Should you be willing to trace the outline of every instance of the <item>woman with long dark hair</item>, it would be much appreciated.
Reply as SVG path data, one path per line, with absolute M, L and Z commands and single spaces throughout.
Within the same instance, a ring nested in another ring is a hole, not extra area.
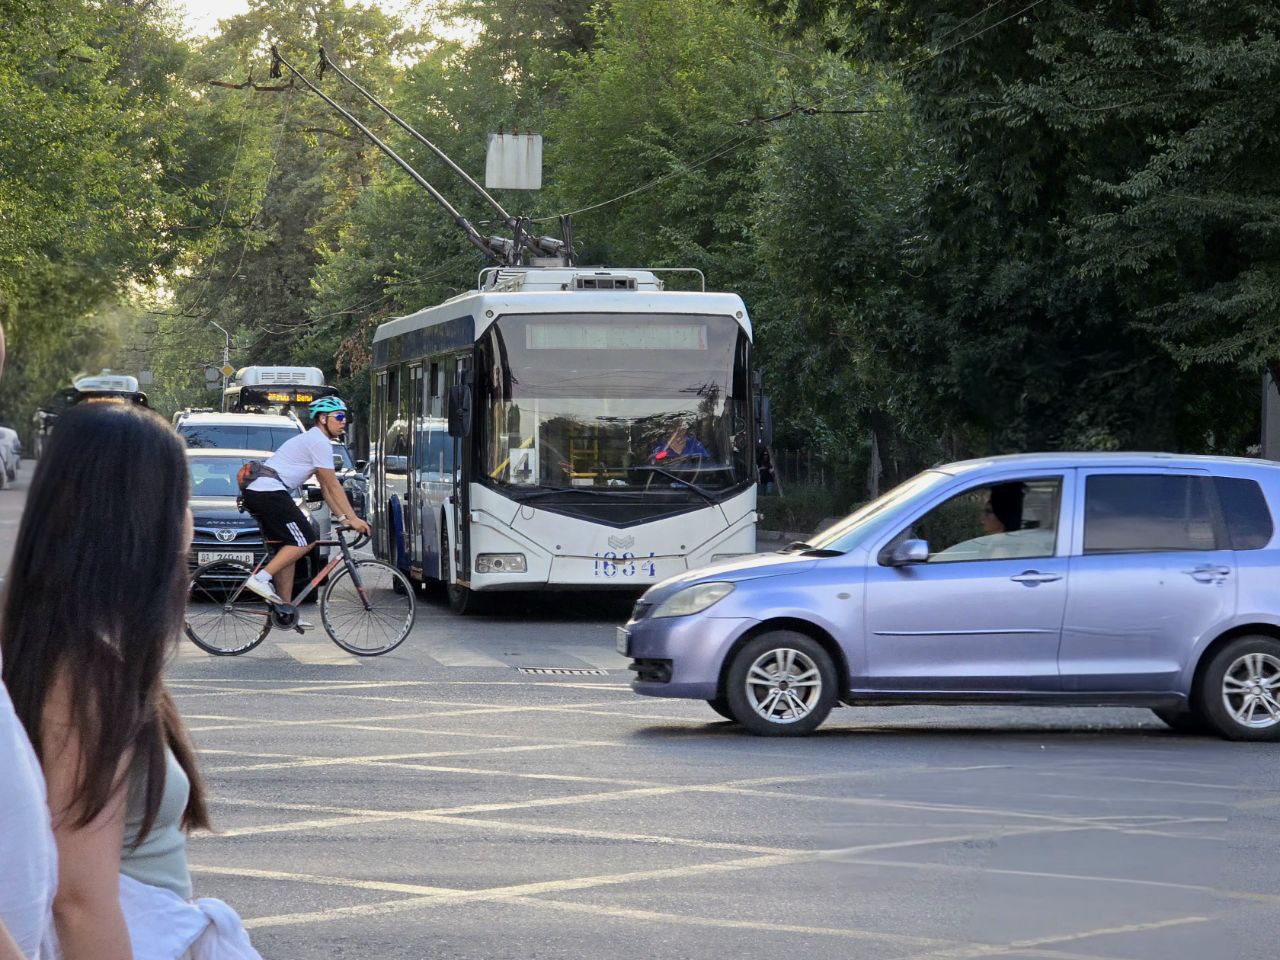
M 55 931 L 65 960 L 131 960 L 131 939 L 154 935 L 135 919 L 160 910 L 193 911 L 184 832 L 210 826 L 203 788 L 190 742 L 161 674 L 183 622 L 190 529 L 188 469 L 181 441 L 161 418 L 146 409 L 117 402 L 82 403 L 61 417 L 36 468 L 13 555 L 0 631 L 4 682 L 44 769 L 59 861 L 59 883 L 53 906 Z M 216 922 L 202 915 L 183 926 L 192 939 L 173 948 L 181 957 Z

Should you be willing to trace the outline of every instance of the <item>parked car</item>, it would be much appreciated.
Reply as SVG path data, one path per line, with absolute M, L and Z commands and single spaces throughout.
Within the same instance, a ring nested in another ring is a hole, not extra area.
M 1148 707 L 1178 732 L 1210 732 L 1236 740 L 1280 740 L 1280 550 L 1273 518 L 1280 507 L 1280 465 L 1254 460 L 1146 454 L 1036 454 L 949 464 L 919 474 L 813 538 L 773 553 L 690 571 L 649 588 L 618 635 L 618 649 L 632 658 L 637 694 L 700 699 L 758 735 L 795 735 L 814 731 L 835 704 L 976 703 Z
M 194 524 L 194 533 L 189 562 L 189 569 L 225 556 L 254 566 L 265 555 L 266 549 L 260 529 L 252 516 L 240 510 L 237 501 L 239 494 L 236 475 L 245 462 L 267 459 L 271 451 L 234 449 L 188 449 L 187 453 L 192 485 L 191 508 Z M 331 537 L 330 512 L 318 502 L 319 487 L 293 491 L 297 503 L 311 510 L 311 519 L 321 540 Z M 315 575 L 328 560 L 328 549 L 321 548 L 301 561 L 296 579 L 300 585 Z

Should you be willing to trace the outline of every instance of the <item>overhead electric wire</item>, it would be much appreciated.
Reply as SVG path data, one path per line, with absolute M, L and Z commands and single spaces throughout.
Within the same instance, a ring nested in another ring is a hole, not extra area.
M 366 137 L 417 183 L 426 190 L 466 234 L 469 242 L 488 257 L 499 261 L 503 259 L 454 206 L 412 166 L 349 112 L 312 83 L 280 54 L 277 46 L 271 45 L 274 72 L 277 64 L 283 66 L 309 89 L 323 100 Z
M 513 229 L 518 221 L 508 213 L 497 200 L 444 152 L 417 130 L 388 108 L 336 65 L 328 55 L 325 49 L 322 45 L 319 49 L 321 70 L 330 69 L 376 107 L 394 123 L 431 151 L 491 206 L 495 209 L 502 218 L 505 225 Z

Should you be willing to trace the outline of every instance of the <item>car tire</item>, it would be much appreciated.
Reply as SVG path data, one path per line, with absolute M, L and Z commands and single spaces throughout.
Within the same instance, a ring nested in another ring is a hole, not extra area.
M 832 659 L 821 645 L 809 636 L 793 631 L 779 630 L 765 633 L 750 640 L 737 650 L 728 666 L 724 695 L 734 719 L 752 733 L 762 736 L 801 736 L 813 732 L 826 718 L 837 700 L 837 673 Z
M 1280 741 L 1280 640 L 1268 636 L 1252 635 L 1233 639 L 1215 653 L 1205 668 L 1199 691 L 1199 711 L 1213 731 L 1230 740 L 1264 742 Z
M 736 723 L 736 719 L 726 697 L 719 696 L 715 698 L 707 700 L 708 705 L 718 714 L 722 717 Z
M 1210 735 L 1215 732 L 1199 713 L 1185 708 L 1152 708 L 1152 712 L 1175 733 L 1188 736 L 1203 736 Z

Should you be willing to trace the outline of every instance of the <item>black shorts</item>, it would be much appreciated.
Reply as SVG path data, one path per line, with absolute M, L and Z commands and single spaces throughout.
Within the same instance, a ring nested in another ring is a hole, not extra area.
M 282 490 L 268 491 L 245 490 L 243 494 L 243 504 L 246 510 L 261 524 L 269 541 L 281 541 L 284 545 L 308 547 L 314 544 L 318 538 L 312 524 L 287 491 Z

